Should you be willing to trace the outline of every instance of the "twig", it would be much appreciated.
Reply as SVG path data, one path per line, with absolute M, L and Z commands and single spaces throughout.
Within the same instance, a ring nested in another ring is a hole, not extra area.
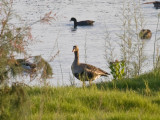
M 156 2 L 156 1 L 152 2 L 147 2 L 142 4 L 152 4 Z

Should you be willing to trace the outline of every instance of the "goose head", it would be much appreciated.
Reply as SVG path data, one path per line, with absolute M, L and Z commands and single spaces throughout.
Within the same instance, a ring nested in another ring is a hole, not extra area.
M 79 50 L 78 46 L 74 45 L 76 46 L 73 46 L 73 48 L 72 52 L 74 52 L 74 53 L 79 51 Z

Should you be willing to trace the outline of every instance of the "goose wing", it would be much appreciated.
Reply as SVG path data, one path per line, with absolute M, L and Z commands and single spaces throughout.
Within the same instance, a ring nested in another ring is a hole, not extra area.
M 97 75 L 106 76 L 110 74 L 105 71 L 92 65 L 86 64 L 82 64 L 84 63 L 80 64 L 80 65 L 84 70 L 84 72 L 91 74 L 91 73 Z

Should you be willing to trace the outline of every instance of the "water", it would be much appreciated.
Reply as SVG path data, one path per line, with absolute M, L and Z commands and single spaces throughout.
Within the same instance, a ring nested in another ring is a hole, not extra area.
M 45 59 L 49 61 L 51 57 L 55 55 L 57 51 L 61 52 L 56 56 L 54 60 L 49 62 L 53 69 L 54 74 L 53 76 L 54 78 L 49 80 L 51 85 L 70 85 L 70 74 L 73 78 L 71 71 L 71 65 L 73 61 L 74 57 L 73 53 L 71 52 L 74 45 L 78 45 L 80 52 L 80 62 L 85 62 L 85 60 L 90 64 L 98 67 L 110 72 L 108 68 L 107 62 L 105 59 L 105 42 L 106 30 L 110 33 L 111 40 L 116 50 L 114 53 L 117 58 L 114 59 L 119 59 L 120 55 L 119 46 L 115 43 L 120 41 L 119 37 L 115 34 L 120 34 L 120 27 L 122 23 L 120 19 L 120 12 L 123 5 L 123 0 L 14 0 L 14 5 L 13 5 L 15 12 L 23 19 L 21 20 L 30 24 L 44 16 L 45 13 L 52 12 L 56 20 L 52 21 L 50 25 L 39 23 L 32 26 L 32 34 L 35 39 L 41 42 L 36 42 L 29 47 L 28 53 L 32 55 L 42 55 Z M 145 28 L 149 28 L 153 32 L 151 41 L 147 41 L 145 51 L 147 55 L 149 63 L 150 64 L 152 60 L 153 48 L 153 43 L 155 38 L 155 34 L 157 22 L 157 17 L 159 10 L 154 9 L 152 4 L 141 5 L 141 7 L 146 23 Z M 71 17 L 75 17 L 78 21 L 83 20 L 89 19 L 95 21 L 94 26 L 82 27 L 78 27 L 76 31 L 72 31 L 73 27 L 73 23 L 69 21 Z M 82 84 L 79 80 L 75 79 L 75 84 Z M 85 59 L 85 49 L 87 53 L 87 59 Z M 101 81 L 106 79 L 101 79 L 94 81 L 97 82 Z M 147 3 L 152 1 L 148 0 Z M 139 1 L 142 3 L 145 1 Z

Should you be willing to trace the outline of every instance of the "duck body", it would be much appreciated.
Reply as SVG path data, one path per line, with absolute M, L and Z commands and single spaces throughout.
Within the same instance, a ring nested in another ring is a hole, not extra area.
M 103 70 L 92 65 L 83 63 L 79 63 L 79 54 L 78 47 L 76 46 L 74 46 L 73 49 L 75 56 L 75 58 L 72 64 L 71 69 L 74 76 L 78 79 L 82 81 L 92 81 L 102 76 L 108 77 L 107 76 L 110 74 L 108 73 Z
M 32 70 L 36 68 L 36 64 L 30 62 L 25 60 L 26 59 L 17 59 L 17 63 L 16 64 L 17 66 L 21 65 L 22 67 L 23 68 L 27 70 Z
M 94 21 L 88 20 L 84 21 L 80 21 L 76 23 L 78 24 L 76 25 L 81 26 L 93 25 Z
M 77 22 L 76 18 L 74 18 L 72 17 L 70 21 L 73 21 L 74 23 L 74 28 L 76 28 L 78 26 L 90 26 L 94 24 L 92 23 L 96 22 L 91 20 L 86 20 Z
M 156 9 L 160 9 L 160 1 L 157 1 L 153 2 L 154 6 Z
M 147 2 L 142 4 L 153 4 L 156 9 L 160 9 L 160 1 L 155 1 L 151 2 Z
M 147 39 L 151 39 L 152 35 L 152 34 L 151 30 L 147 29 L 142 29 L 139 34 L 139 36 L 142 40 Z

